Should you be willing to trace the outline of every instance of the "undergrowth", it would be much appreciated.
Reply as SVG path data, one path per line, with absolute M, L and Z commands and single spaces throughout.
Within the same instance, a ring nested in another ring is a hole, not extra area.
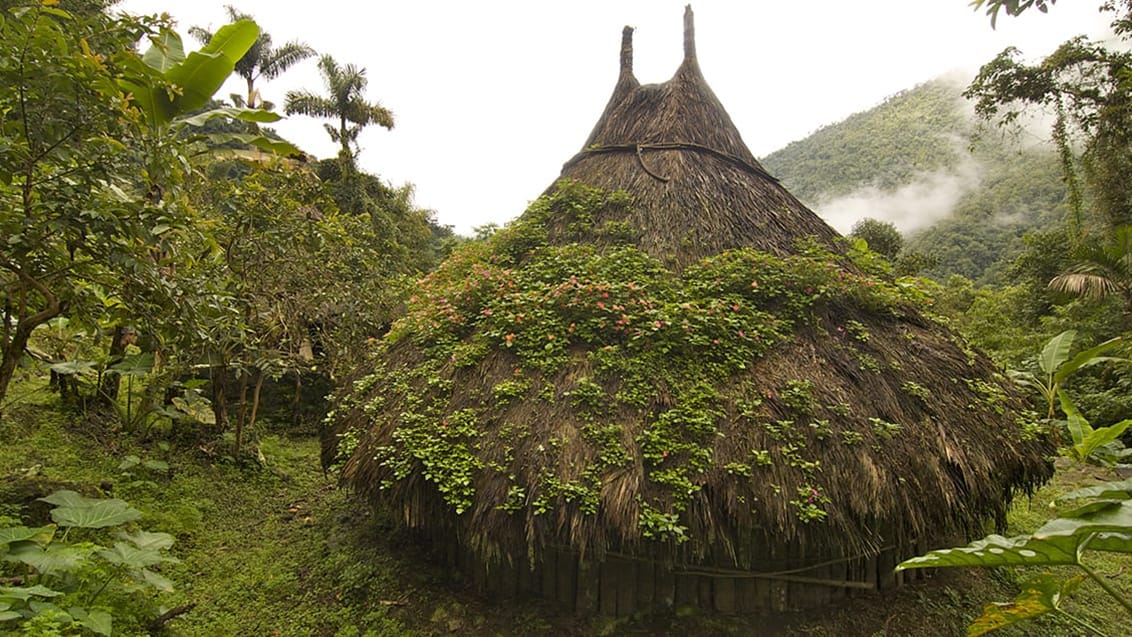
M 706 617 L 678 612 L 622 619 L 580 619 L 538 602 L 490 601 L 469 593 L 469 584 L 458 574 L 433 565 L 427 547 L 388 516 L 374 516 L 318 469 L 318 440 L 268 423 L 258 444 L 264 463 L 242 468 L 207 454 L 197 446 L 144 444 L 132 437 L 111 433 L 109 424 L 86 420 L 62 407 L 46 390 L 24 383 L 20 401 L 5 407 L 0 429 L 0 515 L 19 516 L 33 524 L 50 509 L 33 498 L 64 487 L 89 495 L 122 498 L 144 513 L 139 522 L 148 530 L 170 533 L 176 540 L 170 552 L 179 560 L 162 571 L 177 587 L 167 606 L 194 606 L 166 623 L 163 634 L 180 636 L 247 635 L 309 636 L 446 635 L 749 635 L 756 624 L 760 634 L 845 636 L 918 636 L 959 635 L 987 601 L 1011 598 L 1017 587 L 1009 572 L 943 572 L 890 593 L 862 595 L 832 608 L 770 618 Z M 1041 490 L 1029 501 L 1019 500 L 1010 513 L 1011 533 L 1033 528 L 1056 513 L 1049 507 L 1054 495 L 1097 478 L 1083 469 L 1058 472 L 1059 483 Z M 1074 611 L 1116 634 L 1124 634 L 1120 614 L 1103 595 L 1083 588 L 1073 598 Z M 1005 635 L 1051 637 L 1071 634 L 1070 626 L 1048 620 Z M 1101 572 L 1113 577 L 1132 564 L 1116 559 L 1093 565 Z M 120 468 L 129 455 L 144 461 Z M 146 459 L 167 463 L 145 468 Z M 1128 578 L 1115 579 L 1127 589 Z

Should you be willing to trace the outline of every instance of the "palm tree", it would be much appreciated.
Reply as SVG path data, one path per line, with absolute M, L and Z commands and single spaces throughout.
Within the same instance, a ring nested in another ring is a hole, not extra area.
M 339 125 L 323 124 L 332 140 L 341 145 L 340 156 L 351 165 L 355 152 L 351 147 L 356 147 L 358 136 L 362 129 L 371 124 L 376 124 L 387 129 L 393 129 L 393 114 L 377 102 L 371 103 L 365 100 L 364 92 L 368 83 L 364 69 L 351 64 L 341 66 L 329 55 L 322 55 L 318 64 L 328 94 L 319 95 L 306 91 L 287 91 L 284 111 L 289 115 L 298 114 L 337 120 Z
M 267 80 L 274 79 L 298 62 L 315 55 L 315 50 L 300 41 L 292 41 L 274 49 L 270 33 L 261 30 L 259 37 L 249 50 L 235 65 L 235 72 L 246 80 L 247 86 L 247 96 L 243 97 L 235 94 L 231 96 L 236 106 L 245 106 L 252 109 L 259 108 L 271 110 L 273 105 L 262 100 L 254 83 L 261 77 Z M 189 33 L 203 43 L 207 43 L 214 33 L 205 28 L 194 26 L 189 28 Z M 240 12 L 229 4 L 226 9 L 232 23 L 241 19 L 254 20 L 251 15 Z
M 1103 240 L 1087 242 L 1080 247 L 1076 262 L 1064 272 L 1054 277 L 1048 286 L 1057 291 L 1082 297 L 1102 297 L 1117 295 L 1123 298 L 1126 319 L 1132 316 L 1132 226 L 1118 226 Z

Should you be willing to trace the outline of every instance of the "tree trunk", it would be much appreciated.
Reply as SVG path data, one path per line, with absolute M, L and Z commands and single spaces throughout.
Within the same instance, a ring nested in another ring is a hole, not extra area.
M 226 397 L 228 382 L 228 371 L 226 365 L 218 365 L 212 367 L 211 391 L 212 407 L 216 422 L 214 426 L 217 432 L 222 432 L 228 427 L 228 415 Z
M 244 427 L 246 422 L 247 410 L 248 373 L 246 370 L 241 374 L 240 385 L 239 409 L 236 421 L 234 456 L 237 463 L 239 463 L 242 446 Z
M 119 393 L 121 376 L 115 371 L 108 369 L 102 374 L 97 393 L 97 402 L 104 405 L 108 405 L 117 400 Z M 123 359 L 130 336 L 134 333 L 130 328 L 124 325 L 118 325 L 114 330 L 114 335 L 110 346 L 107 367 L 114 365 Z
M 296 369 L 295 374 L 294 392 L 291 404 L 291 412 L 292 426 L 298 426 L 301 421 L 302 378 L 302 372 Z
M 39 293 L 47 303 L 44 309 L 29 316 L 24 314 L 26 308 L 25 299 L 22 292 L 18 315 L 19 319 L 11 332 L 11 340 L 5 340 L 0 358 L 0 410 L 3 404 L 16 367 L 26 348 L 27 344 L 34 329 L 62 313 L 63 305 L 55 294 L 40 282 L 16 266 L 5 261 L 0 265 L 12 272 L 20 279 L 24 291 L 32 289 Z M 8 333 L 11 314 L 7 307 L 5 313 L 5 335 Z
M 0 410 L 1 412 L 7 390 L 19 360 L 22 356 L 30 335 L 30 330 L 21 330 L 22 324 L 15 329 L 11 341 L 4 345 L 2 357 L 0 361 Z
M 257 375 L 253 393 L 253 399 L 250 413 L 246 422 L 244 417 L 245 409 L 243 405 L 241 407 L 241 415 L 237 424 L 236 435 L 236 441 L 234 454 L 237 462 L 239 462 L 241 450 L 242 450 L 245 428 L 250 430 L 254 425 L 256 421 L 262 387 L 264 380 L 264 373 L 260 368 L 255 371 Z M 245 378 L 241 393 L 241 400 L 245 402 L 247 382 Z

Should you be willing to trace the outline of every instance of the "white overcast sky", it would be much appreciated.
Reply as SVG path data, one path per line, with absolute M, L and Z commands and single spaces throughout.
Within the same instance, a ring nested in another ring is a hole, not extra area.
M 193 25 L 217 28 L 226 22 L 225 3 L 254 16 L 277 44 L 298 38 L 321 52 L 368 69 L 368 96 L 395 112 L 396 126 L 391 132 L 375 127 L 361 134 L 361 167 L 395 184 L 414 183 L 416 205 L 435 210 L 437 219 L 464 234 L 487 222 L 505 223 L 516 216 L 558 176 L 562 164 L 579 150 L 606 103 L 616 80 L 622 26 L 634 26 L 635 75 L 643 83 L 667 81 L 681 61 L 683 0 L 489 0 L 311 1 L 275 0 L 124 0 L 117 9 L 139 14 L 169 12 L 183 29 Z M 1098 12 L 1098 0 L 1061 0 L 1045 16 L 1035 11 L 1018 18 L 1001 17 L 996 30 L 964 0 L 697 0 L 694 5 L 699 66 L 755 154 L 761 157 L 828 124 L 878 104 L 888 96 L 955 69 L 975 69 L 1010 44 L 1018 47 L 1029 57 L 1039 57 L 1073 35 L 1103 36 L 1109 19 Z M 295 116 L 274 126 L 283 135 L 320 158 L 337 152 L 318 120 Z M 259 87 L 265 98 L 281 106 L 288 88 L 323 89 L 314 59 Z M 243 92 L 241 83 L 232 83 L 220 93 Z M 186 36 L 186 48 L 199 45 Z

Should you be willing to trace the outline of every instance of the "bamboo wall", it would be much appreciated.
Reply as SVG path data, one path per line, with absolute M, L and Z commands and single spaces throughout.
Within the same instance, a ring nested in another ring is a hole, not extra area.
M 823 561 L 811 566 L 800 556 L 788 556 L 763 564 L 758 572 L 674 565 L 629 556 L 609 555 L 600 563 L 578 559 L 577 555 L 564 550 L 547 549 L 541 562 L 533 565 L 526 558 L 489 563 L 479 559 L 473 552 L 454 543 L 449 545 L 448 564 L 469 576 L 476 589 L 493 598 L 542 598 L 581 615 L 627 616 L 634 613 L 671 608 L 691 607 L 707 613 L 730 614 L 760 614 L 820 607 L 866 591 L 888 591 L 922 575 L 922 571 L 893 572 L 899 553 L 909 557 L 918 554 L 914 547 L 902 552 L 891 547 L 871 556 Z

